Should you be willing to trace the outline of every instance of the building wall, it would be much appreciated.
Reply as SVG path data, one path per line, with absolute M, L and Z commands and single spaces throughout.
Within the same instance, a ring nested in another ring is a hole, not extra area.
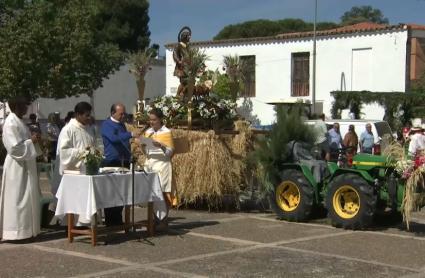
M 120 102 L 124 104 L 127 108 L 127 113 L 134 113 L 136 102 L 138 98 L 138 92 L 135 77 L 129 71 L 129 65 L 124 65 L 118 71 L 111 75 L 109 79 L 104 80 L 103 86 L 95 91 L 94 96 L 94 112 L 96 120 L 102 120 L 106 118 L 110 115 L 110 108 L 113 103 Z M 78 97 L 72 97 L 58 100 L 42 98 L 35 101 L 29 112 L 38 113 L 40 119 L 46 119 L 49 114 L 56 111 L 60 112 L 61 118 L 65 117 L 68 111 L 72 111 L 77 103 L 81 101 L 86 101 L 90 103 L 90 98 L 86 95 Z M 153 98 L 165 94 L 165 64 L 161 62 L 151 66 L 151 70 L 147 74 L 145 78 L 146 82 L 145 93 L 145 98 Z
M 317 37 L 317 50 L 316 101 L 323 104 L 323 112 L 329 115 L 332 103 L 330 92 L 336 90 L 344 90 L 361 89 L 373 91 L 405 91 L 406 54 L 407 30 L 401 31 L 379 32 L 364 34 L 341 35 L 329 37 Z M 218 69 L 222 71 L 224 55 L 256 55 L 256 97 L 252 99 L 254 112 L 260 119 L 262 124 L 271 124 L 274 120 L 273 107 L 265 103 L 290 98 L 291 94 L 291 53 L 298 52 L 310 52 L 310 96 L 304 97 L 311 100 L 312 76 L 312 60 L 313 42 L 311 38 L 299 39 L 238 45 L 207 45 L 199 48 L 208 55 L 207 68 L 213 70 Z M 370 49 L 369 62 L 370 68 L 368 87 L 361 88 L 352 82 L 353 64 L 353 50 Z M 175 94 L 179 81 L 173 74 L 175 64 L 172 58 L 172 49 L 166 49 L 166 94 Z M 364 109 L 364 118 L 382 119 L 383 110 L 375 105 Z

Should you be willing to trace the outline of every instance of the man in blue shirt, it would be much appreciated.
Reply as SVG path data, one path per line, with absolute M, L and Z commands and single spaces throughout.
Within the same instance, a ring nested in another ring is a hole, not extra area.
M 331 153 L 331 157 L 334 159 L 336 159 L 338 155 L 338 149 L 342 147 L 342 137 L 340 133 L 340 130 L 339 123 L 334 123 L 334 124 L 333 128 L 328 131 L 329 143 Z
M 102 124 L 101 131 L 104 147 L 104 155 L 105 157 L 102 163 L 101 167 L 129 167 L 131 158 L 130 139 L 139 135 L 127 131 L 124 123 L 125 117 L 125 106 L 119 102 L 111 106 L 111 117 L 106 119 Z M 122 206 L 118 207 L 106 208 L 104 209 L 105 215 L 105 222 L 106 226 L 120 225 L 123 224 L 122 217 Z
M 374 136 L 372 132 L 372 127 L 370 123 L 367 123 L 366 126 L 366 130 L 361 134 L 359 143 L 360 145 L 360 151 L 363 153 L 367 153 L 372 154 L 372 151 L 374 143 Z

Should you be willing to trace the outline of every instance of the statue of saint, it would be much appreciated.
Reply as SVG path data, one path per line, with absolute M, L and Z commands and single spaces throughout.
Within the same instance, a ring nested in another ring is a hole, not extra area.
M 178 77 L 180 80 L 180 84 L 177 91 L 177 96 L 183 98 L 187 87 L 187 75 L 184 71 L 185 60 L 188 54 L 189 48 L 189 44 L 191 36 L 191 29 L 185 25 L 180 31 L 178 35 L 178 44 L 175 48 L 173 54 L 173 59 L 176 64 L 174 72 L 174 76 Z

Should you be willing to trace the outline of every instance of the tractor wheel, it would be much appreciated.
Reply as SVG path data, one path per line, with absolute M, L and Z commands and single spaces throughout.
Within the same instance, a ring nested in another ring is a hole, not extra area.
M 304 221 L 309 219 L 312 209 L 314 201 L 314 191 L 311 185 L 300 171 L 290 169 L 292 170 L 284 170 L 280 176 L 281 178 L 281 182 L 275 186 L 270 197 L 270 203 L 273 210 L 280 219 L 284 219 L 290 221 Z
M 361 177 L 355 174 L 343 174 L 334 179 L 330 184 L 326 200 L 326 204 L 328 211 L 328 216 L 331 220 L 333 226 L 348 229 L 362 229 L 368 227 L 372 222 L 376 210 L 377 198 L 373 188 Z

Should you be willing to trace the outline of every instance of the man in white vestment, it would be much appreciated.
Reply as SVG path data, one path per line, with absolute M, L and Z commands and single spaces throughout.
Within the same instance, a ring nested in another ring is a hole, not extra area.
M 22 117 L 26 114 L 29 103 L 24 97 L 16 97 L 8 102 L 11 112 L 6 119 L 3 128 L 3 143 L 7 151 L 7 155 L 4 164 L 3 171 L 2 184 L 0 196 L 0 237 L 4 240 L 21 240 L 37 236 L 40 232 L 40 203 L 41 193 L 38 184 L 38 179 L 36 161 L 36 157 L 41 154 L 36 150 L 40 150 L 36 145 L 39 139 L 39 135 L 31 135 L 27 125 L 22 121 Z
M 55 195 L 59 186 L 61 178 L 65 170 L 80 170 L 82 162 L 80 158 L 87 147 L 95 147 L 95 138 L 91 127 L 90 129 L 91 119 L 91 112 L 92 108 L 90 104 L 86 102 L 81 102 L 76 105 L 74 110 L 75 114 L 75 118 L 72 118 L 66 126 L 61 131 L 58 139 L 57 156 L 56 171 L 56 176 L 54 179 L 52 187 L 52 193 Z M 90 223 L 90 219 L 83 219 L 79 218 L 79 223 Z

